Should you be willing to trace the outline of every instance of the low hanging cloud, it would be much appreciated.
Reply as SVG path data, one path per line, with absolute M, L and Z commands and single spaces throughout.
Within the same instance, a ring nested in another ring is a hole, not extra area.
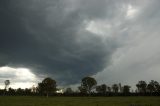
M 13 1 L 9 0 L 1 3 L 1 9 L 0 7 L 1 17 L 1 26 L 0 57 L 2 60 L 0 65 L 3 66 L 7 65 L 13 67 L 26 67 L 32 69 L 33 73 L 34 73 L 38 76 L 44 75 L 49 76 L 61 81 L 59 82 L 65 84 L 70 84 L 77 83 L 81 78 L 85 76 L 92 75 L 104 69 L 106 65 L 110 64 L 110 59 L 112 54 L 118 46 L 114 43 L 114 39 L 110 37 L 104 40 L 104 39 L 95 33 L 86 30 L 87 25 L 90 21 L 90 17 L 94 19 L 98 19 L 104 18 L 102 13 L 99 12 L 105 9 L 101 8 L 93 9 L 94 7 L 90 4 L 90 1 L 77 1 L 77 2 L 69 0 L 69 1 L 54 0 L 40 1 L 35 0 L 21 1 L 17 0 Z M 97 4 L 96 0 L 91 4 L 95 5 Z M 104 1 L 98 3 L 100 5 L 106 2 Z M 86 3 L 90 5 L 84 5 L 84 8 L 81 6 Z
M 158 54 L 159 28 L 159 1 L 139 0 L 132 1 L 124 0 L 119 0 L 118 2 L 115 0 L 62 0 L 44 0 L 46 1 L 38 0 L 1 0 L 0 5 L 0 67 L 7 66 L 15 68 L 22 67 L 28 68 L 37 78 L 49 76 L 57 80 L 59 84 L 75 84 L 79 82 L 82 77 L 94 75 L 99 82 L 104 83 L 108 81 L 113 82 L 119 81 L 120 82 L 126 82 L 124 81 L 134 82 L 133 79 L 128 81 L 130 75 L 140 76 L 144 75 L 149 76 L 149 74 L 145 74 L 148 69 L 158 70 L 159 58 Z M 4 79 L 8 74 L 3 74 Z M 157 70 L 152 76 L 158 73 Z M 141 77 L 136 78 L 141 80 Z M 151 60 L 151 62 L 145 62 Z

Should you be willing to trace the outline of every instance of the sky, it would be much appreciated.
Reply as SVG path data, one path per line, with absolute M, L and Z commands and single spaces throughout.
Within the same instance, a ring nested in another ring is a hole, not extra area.
M 45 77 L 50 77 L 56 80 L 58 86 L 71 86 L 78 85 L 83 77 L 90 76 L 94 77 L 97 80 L 98 84 L 104 84 L 111 85 L 115 83 L 122 83 L 122 85 L 128 84 L 134 87 L 139 80 L 144 80 L 148 82 L 151 80 L 155 80 L 160 82 L 160 34 L 160 1 L 158 0 L 0 0 L 0 88 L 4 89 L 4 80 L 10 80 L 10 87 L 17 88 L 21 87 L 22 88 L 31 87 L 42 81 Z

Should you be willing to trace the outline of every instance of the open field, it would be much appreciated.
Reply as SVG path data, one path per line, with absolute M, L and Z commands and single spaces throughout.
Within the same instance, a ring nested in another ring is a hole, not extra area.
M 160 106 L 160 97 L 48 97 L 50 98 L 42 97 L 38 97 L 20 96 L 13 96 L 5 97 L 1 96 L 0 99 L 0 106 Z

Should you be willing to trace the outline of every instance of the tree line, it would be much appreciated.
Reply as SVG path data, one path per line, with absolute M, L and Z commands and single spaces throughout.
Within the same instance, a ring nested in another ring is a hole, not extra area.
M 131 86 L 127 85 L 123 85 L 122 87 L 121 83 L 117 84 L 113 84 L 112 86 L 108 86 L 105 84 L 98 85 L 96 80 L 92 77 L 84 77 L 81 81 L 81 83 L 79 87 L 78 86 L 78 91 L 73 91 L 72 88 L 66 88 L 65 91 L 61 92 L 59 92 L 57 91 L 63 90 L 57 88 L 57 84 L 55 80 L 51 78 L 47 77 L 49 78 L 46 78 L 39 83 L 37 87 L 28 88 L 24 89 L 18 88 L 19 89 L 14 89 L 10 87 L 9 88 L 10 82 L 10 80 L 5 80 L 4 85 L 5 83 L 5 88 L 0 90 L 0 95 L 13 95 L 11 96 L 18 95 L 24 95 L 29 96 L 27 95 L 38 96 L 47 96 L 45 97 L 52 96 L 160 96 L 160 84 L 156 81 L 152 80 L 148 83 L 145 82 L 147 81 L 138 81 L 137 85 L 136 83 L 136 88 L 138 88 L 134 91 L 131 91 Z

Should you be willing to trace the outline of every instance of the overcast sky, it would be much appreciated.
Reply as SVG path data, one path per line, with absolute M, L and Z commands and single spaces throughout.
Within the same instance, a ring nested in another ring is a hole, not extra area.
M 18 87 L 30 87 L 46 77 L 50 77 L 56 80 L 58 85 L 65 86 L 75 85 L 79 84 L 81 79 L 86 76 L 93 76 L 98 82 L 100 84 L 104 83 L 108 85 L 115 83 L 129 84 L 129 85 L 134 86 L 140 80 L 150 81 L 151 80 L 156 80 L 160 83 L 160 4 L 160 0 L 0 0 L 0 87 L 4 89 L 4 80 L 10 79 L 11 83 L 11 87 L 17 88 Z

